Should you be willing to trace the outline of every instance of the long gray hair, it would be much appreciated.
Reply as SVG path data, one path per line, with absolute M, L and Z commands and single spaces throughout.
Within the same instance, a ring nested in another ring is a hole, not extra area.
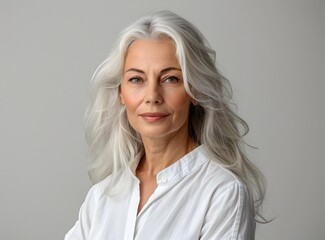
M 243 137 L 248 131 L 248 127 L 244 120 L 237 116 L 231 108 L 232 91 L 229 83 L 217 70 L 215 64 L 215 51 L 211 49 L 205 38 L 196 27 L 184 19 L 169 11 L 161 11 L 141 18 L 122 32 L 113 50 L 109 56 L 97 69 L 92 80 L 92 101 L 86 115 L 87 122 L 86 137 L 94 160 L 89 171 L 92 182 L 96 183 L 110 175 L 112 185 L 108 192 L 112 194 L 126 187 L 127 179 L 121 179 L 119 172 L 128 167 L 131 161 L 144 151 L 140 137 L 130 125 L 127 119 L 124 106 L 120 103 L 119 91 L 124 63 L 124 59 L 128 48 L 136 39 L 157 39 L 163 37 L 168 37 L 174 42 L 176 49 L 176 55 L 182 70 L 185 88 L 188 93 L 197 103 L 190 106 L 189 131 L 192 138 L 199 144 L 204 144 L 209 153 L 216 162 L 234 173 L 247 185 L 254 202 L 256 213 L 264 198 L 265 190 L 265 179 L 259 170 L 246 156 L 244 150 L 245 143 Z

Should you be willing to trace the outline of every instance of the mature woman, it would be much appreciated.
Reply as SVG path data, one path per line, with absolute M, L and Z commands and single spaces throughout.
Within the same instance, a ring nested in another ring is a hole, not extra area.
M 90 172 L 91 179 L 95 184 L 89 192 L 80 210 L 79 219 L 71 230 L 66 235 L 65 239 L 89 239 L 93 240 L 122 239 L 254 239 L 255 225 L 255 217 L 264 195 L 264 179 L 256 167 L 248 160 L 243 151 L 244 142 L 241 136 L 248 131 L 246 123 L 233 112 L 229 106 L 231 91 L 228 81 L 218 73 L 214 62 L 215 52 L 209 48 L 208 43 L 202 35 L 192 24 L 172 12 L 158 12 L 142 18 L 122 32 L 116 46 L 108 59 L 103 62 L 93 77 L 93 93 L 92 104 L 87 114 L 88 120 L 87 137 L 94 159 Z

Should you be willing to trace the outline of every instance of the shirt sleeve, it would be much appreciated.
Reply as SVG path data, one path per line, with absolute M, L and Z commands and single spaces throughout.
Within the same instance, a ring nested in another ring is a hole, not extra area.
M 253 206 L 246 186 L 238 182 L 236 182 L 228 185 L 222 190 L 218 192 L 211 202 L 205 218 L 201 233 L 201 239 L 236 240 L 255 240 L 255 223 Z
M 64 240 L 84 240 L 88 239 L 89 234 L 91 227 L 95 211 L 98 199 L 97 194 L 98 196 L 98 186 L 94 185 L 89 191 L 84 202 L 83 203 L 79 211 L 79 216 L 77 221 L 75 224 L 68 232 L 65 236 Z

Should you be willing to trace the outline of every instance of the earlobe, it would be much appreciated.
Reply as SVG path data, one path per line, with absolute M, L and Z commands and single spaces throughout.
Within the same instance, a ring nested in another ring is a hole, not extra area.
M 198 102 L 194 99 L 192 99 L 191 102 L 194 106 L 198 105 Z

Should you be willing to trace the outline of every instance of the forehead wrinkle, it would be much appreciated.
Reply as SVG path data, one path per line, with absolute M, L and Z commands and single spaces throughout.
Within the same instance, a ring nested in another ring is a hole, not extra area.
M 176 50 L 174 44 L 170 41 L 146 40 L 141 39 L 135 41 L 129 48 L 127 52 L 125 57 L 124 68 L 124 73 L 132 71 L 139 73 L 145 73 L 148 71 L 159 73 L 163 73 L 174 70 L 182 71 L 176 56 Z

